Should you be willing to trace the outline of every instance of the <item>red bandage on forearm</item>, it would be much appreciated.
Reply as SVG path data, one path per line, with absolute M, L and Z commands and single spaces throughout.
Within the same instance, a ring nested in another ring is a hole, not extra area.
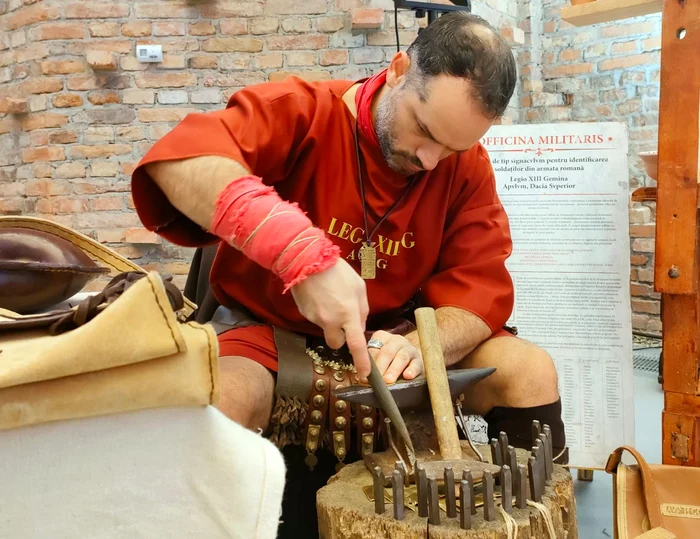
M 327 269 L 334 265 L 340 256 L 340 249 L 328 239 L 323 231 L 313 226 L 312 222 L 296 204 L 283 201 L 272 187 L 264 185 L 258 176 L 246 176 L 233 181 L 226 186 L 217 199 L 211 231 L 263 267 L 269 269 L 283 281 L 286 291 L 310 275 Z

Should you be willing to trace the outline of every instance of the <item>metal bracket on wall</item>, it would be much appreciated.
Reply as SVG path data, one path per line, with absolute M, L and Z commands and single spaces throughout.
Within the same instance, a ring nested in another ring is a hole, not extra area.
M 428 1 L 398 0 L 394 0 L 395 7 L 398 9 L 411 9 L 415 11 L 417 18 L 422 18 L 427 15 L 429 24 L 435 21 L 443 13 L 455 11 L 460 11 L 471 12 L 471 0 L 452 0 L 452 4 L 447 4 L 435 3 Z

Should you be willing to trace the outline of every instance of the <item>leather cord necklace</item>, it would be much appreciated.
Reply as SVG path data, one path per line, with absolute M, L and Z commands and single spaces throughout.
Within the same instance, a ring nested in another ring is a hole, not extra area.
M 414 175 L 409 182 L 406 188 L 402 192 L 400 196 L 391 206 L 370 232 L 369 230 L 367 202 L 366 201 L 362 171 L 362 163 L 359 139 L 358 121 L 356 116 L 355 121 L 355 143 L 357 166 L 365 229 L 364 229 L 366 238 L 361 247 L 358 256 L 361 263 L 361 277 L 366 280 L 376 279 L 376 243 L 372 241 L 372 238 L 379 227 L 395 209 L 406 196 L 418 179 L 418 175 Z

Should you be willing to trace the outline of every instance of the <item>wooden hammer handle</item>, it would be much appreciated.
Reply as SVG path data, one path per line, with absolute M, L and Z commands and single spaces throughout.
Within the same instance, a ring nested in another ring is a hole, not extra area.
M 443 353 L 439 335 L 436 315 L 434 309 L 426 307 L 415 309 L 416 322 L 424 365 L 426 379 L 428 387 L 441 456 L 444 460 L 457 459 L 462 459 L 462 450 L 459 440 L 453 404 L 451 398 Z

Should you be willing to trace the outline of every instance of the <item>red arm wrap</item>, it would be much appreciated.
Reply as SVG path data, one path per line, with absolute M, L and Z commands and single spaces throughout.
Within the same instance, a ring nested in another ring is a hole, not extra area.
M 212 232 L 242 252 L 249 258 L 265 268 L 269 269 L 283 281 L 286 291 L 310 275 L 320 272 L 333 266 L 340 256 L 340 249 L 326 237 L 323 231 L 313 226 L 312 222 L 296 204 L 283 201 L 272 187 L 264 185 L 259 177 L 247 176 L 230 182 L 217 199 L 212 225 Z

